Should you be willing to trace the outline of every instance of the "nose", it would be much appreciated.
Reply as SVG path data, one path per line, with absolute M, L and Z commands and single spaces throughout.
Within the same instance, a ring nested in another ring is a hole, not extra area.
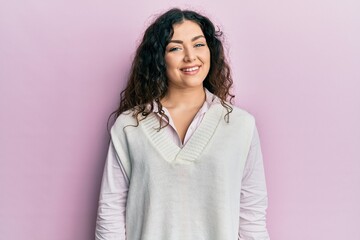
M 186 51 L 185 52 L 184 61 L 187 62 L 191 62 L 196 60 L 196 55 L 193 49 L 189 48 L 191 49 L 188 48 L 184 50 Z

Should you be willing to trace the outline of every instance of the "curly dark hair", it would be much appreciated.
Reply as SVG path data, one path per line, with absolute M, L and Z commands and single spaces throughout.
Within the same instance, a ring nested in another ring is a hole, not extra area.
M 190 10 L 182 10 L 178 8 L 172 8 L 161 15 L 147 28 L 133 60 L 129 77 L 126 88 L 120 93 L 120 104 L 117 110 L 111 113 L 108 120 L 115 114 L 115 119 L 122 113 L 128 110 L 133 110 L 133 115 L 137 120 L 137 125 L 140 123 L 137 117 L 140 113 L 144 118 L 154 110 L 153 102 L 155 101 L 158 105 L 158 112 L 161 114 L 159 130 L 168 125 L 168 116 L 164 113 L 160 101 L 166 94 L 168 87 L 168 83 L 166 73 L 166 66 L 164 57 L 166 47 L 174 34 L 173 25 L 181 23 L 185 20 L 189 20 L 198 24 L 203 32 L 208 46 L 210 50 L 210 70 L 203 82 L 203 86 L 220 99 L 221 103 L 227 110 L 224 120 L 229 121 L 229 115 L 233 110 L 230 104 L 226 102 L 227 100 L 231 103 L 235 96 L 230 93 L 230 89 L 233 83 L 230 68 L 225 58 L 224 50 L 221 38 L 223 35 L 222 31 L 215 29 L 214 25 L 208 18 Z M 162 126 L 164 119 L 166 119 L 166 125 Z

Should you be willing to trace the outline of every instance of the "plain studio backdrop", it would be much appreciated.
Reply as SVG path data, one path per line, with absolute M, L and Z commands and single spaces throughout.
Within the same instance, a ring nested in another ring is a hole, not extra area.
M 272 240 L 360 240 L 360 70 L 360 2 L 355 0 L 309 0 L 301 1 L 287 0 L 247 1 L 243 0 L 203 1 L 167 1 L 163 0 L 145 1 L 55 0 L 51 1 L 19 0 L 9 1 L 1 0 L 0 5 L 0 239 L 23 240 L 93 240 L 100 185 L 109 139 L 106 127 L 108 116 L 118 105 L 120 91 L 126 82 L 132 58 L 144 31 L 156 15 L 174 6 L 187 7 L 207 15 L 224 32 L 226 51 L 232 68 L 235 85 L 236 104 L 253 114 L 256 118 L 262 145 L 269 197 L 268 228 Z

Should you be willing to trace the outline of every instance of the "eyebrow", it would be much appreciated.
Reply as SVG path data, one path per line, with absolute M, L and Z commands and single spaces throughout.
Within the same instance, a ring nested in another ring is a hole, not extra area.
M 206 38 L 202 35 L 199 35 L 194 37 L 190 40 L 192 41 L 196 41 L 198 39 L 204 37 L 202 38 Z M 180 40 L 170 40 L 169 43 L 171 42 L 178 43 L 182 44 L 184 42 Z

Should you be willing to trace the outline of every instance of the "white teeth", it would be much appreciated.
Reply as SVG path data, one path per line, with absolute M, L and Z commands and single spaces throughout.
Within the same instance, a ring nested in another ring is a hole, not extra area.
M 182 71 L 187 72 L 194 71 L 200 68 L 198 67 L 200 66 L 197 66 L 195 67 L 182 69 Z

